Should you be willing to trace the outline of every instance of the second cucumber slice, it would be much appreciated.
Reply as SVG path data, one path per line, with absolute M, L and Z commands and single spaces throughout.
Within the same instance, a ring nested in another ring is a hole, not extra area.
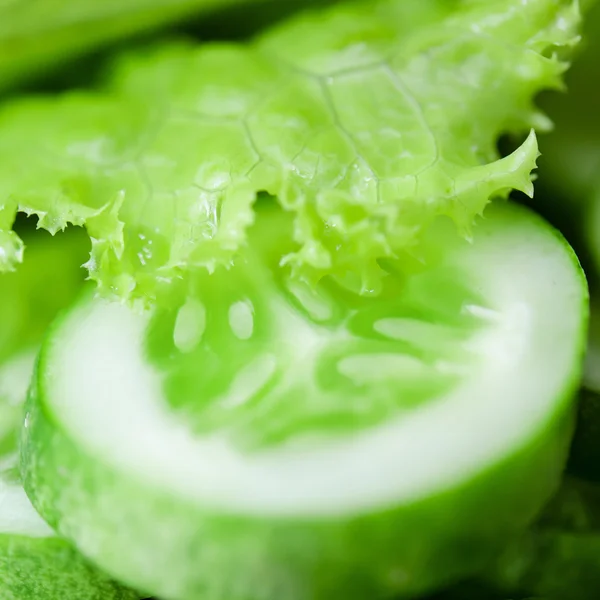
M 85 299 L 54 327 L 43 349 L 30 396 L 22 446 L 22 474 L 28 495 L 49 524 L 119 580 L 171 600 L 314 600 L 374 598 L 394 592 L 408 598 L 480 570 L 508 538 L 531 522 L 558 484 L 572 431 L 575 391 L 579 381 L 587 318 L 587 287 L 579 264 L 565 241 L 540 218 L 514 205 L 491 207 L 476 226 L 473 244 L 459 239 L 449 223 L 441 221 L 429 232 L 421 258 L 426 264 L 408 275 L 392 263 L 381 266 L 388 274 L 381 296 L 360 298 L 347 290 L 341 277 L 312 287 L 285 278 L 273 251 L 273 232 L 285 237 L 285 216 L 258 213 L 254 236 L 254 252 L 227 271 L 204 276 L 175 309 L 141 313 L 99 300 Z
M 17 442 L 24 415 L 24 404 L 41 336 L 52 318 L 76 297 L 83 284 L 84 275 L 80 266 L 86 259 L 86 239 L 80 231 L 72 230 L 53 239 L 47 233 L 29 232 L 27 236 L 26 265 L 16 273 L 0 275 L 0 599 L 8 600 L 136 600 L 139 596 L 115 583 L 89 563 L 68 543 L 55 534 L 33 508 L 19 481 L 17 461 Z

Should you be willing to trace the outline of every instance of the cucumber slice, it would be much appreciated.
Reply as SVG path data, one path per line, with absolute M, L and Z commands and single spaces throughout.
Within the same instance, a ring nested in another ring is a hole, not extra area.
M 176 311 L 135 312 L 121 305 L 86 298 L 55 326 L 43 347 L 30 394 L 22 443 L 22 473 L 28 495 L 44 517 L 83 552 L 120 579 L 167 599 L 260 600 L 371 599 L 394 591 L 407 598 L 481 569 L 507 539 L 530 523 L 558 485 L 572 431 L 574 404 L 585 342 L 588 291 L 579 264 L 564 240 L 538 217 L 523 208 L 504 204 L 492 207 L 476 227 L 474 243 L 458 239 L 451 224 L 440 219 L 425 241 L 427 265 L 403 280 L 390 263 L 382 296 L 361 299 L 344 289 L 342 280 L 300 289 L 286 279 L 273 250 L 288 234 L 284 217 L 259 212 L 251 248 L 230 270 L 200 277 L 194 292 Z
M 27 394 L 27 389 L 33 372 L 36 355 L 35 350 L 21 353 L 0 366 L 0 456 L 10 453 L 16 448 L 17 432 L 21 420 L 24 400 Z
M 0 377 L 0 599 L 5 600 L 133 600 L 137 595 L 113 583 L 104 575 L 88 564 L 70 544 L 59 538 L 34 509 L 19 482 L 17 462 L 17 432 L 23 421 L 23 407 L 37 352 L 33 345 L 56 312 L 75 297 L 82 285 L 84 274 L 78 267 L 84 262 L 87 242 L 83 236 L 71 232 L 60 235 L 50 244 L 50 234 L 36 234 L 28 239 L 27 266 L 20 272 L 0 276 Z
M 16 454 L 3 459 L 0 463 L 0 597 L 4 600 L 61 600 L 66 599 L 89 600 L 135 600 L 138 595 L 112 582 L 109 578 L 87 563 L 72 546 L 55 535 L 51 528 L 42 520 L 29 501 L 17 477 Z

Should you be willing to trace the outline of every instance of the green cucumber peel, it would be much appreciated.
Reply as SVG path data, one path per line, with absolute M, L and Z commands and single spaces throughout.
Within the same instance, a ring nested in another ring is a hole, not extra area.
M 505 196 L 514 188 L 532 194 L 531 173 L 538 154 L 534 132 L 514 153 L 500 160 L 495 144 L 502 133 L 546 129 L 550 123 L 531 100 L 542 89 L 560 87 L 565 64 L 554 51 L 577 41 L 578 5 L 565 0 L 423 1 L 380 0 L 350 3 L 298 16 L 245 44 L 165 45 L 119 59 L 100 90 L 12 101 L 0 110 L 0 269 L 12 269 L 21 261 L 21 242 L 10 227 L 17 211 L 39 215 L 39 226 L 55 232 L 70 223 L 85 225 L 93 244 L 88 270 L 103 294 L 150 303 L 192 271 L 228 265 L 247 243 L 247 230 L 255 218 L 253 207 L 258 192 L 269 192 L 294 218 L 293 247 L 278 257 L 299 281 L 311 283 L 332 275 L 366 296 L 379 293 L 385 275 L 379 261 L 403 257 L 407 264 L 421 259 L 421 238 L 438 216 L 449 216 L 465 238 L 492 196 Z
M 72 545 L 59 538 L 33 508 L 20 482 L 17 461 L 17 439 L 24 417 L 23 408 L 42 332 L 59 309 L 64 308 L 79 292 L 85 275 L 80 266 L 86 257 L 87 239 L 73 230 L 51 241 L 45 232 L 26 236 L 28 246 L 25 252 L 28 259 L 23 269 L 15 273 L 0 275 L 0 421 L 0 597 L 4 600 L 58 600 L 66 598 L 81 600 L 133 600 L 139 596 L 116 584 L 82 558 Z
M 482 570 L 509 539 L 530 524 L 559 484 L 570 440 L 586 330 L 587 290 L 581 268 L 565 241 L 538 217 L 519 207 L 501 204 L 490 208 L 475 229 L 472 245 L 456 236 L 450 220 L 435 223 L 424 241 L 428 264 L 407 280 L 389 264 L 387 282 L 396 292 L 392 303 L 385 289 L 377 298 L 362 298 L 334 282 L 322 282 L 305 303 L 287 293 L 272 251 L 278 241 L 261 238 L 210 289 L 201 284 L 172 318 L 159 307 L 148 311 L 86 297 L 52 328 L 42 351 L 28 402 L 20 458 L 24 485 L 37 510 L 67 539 L 118 579 L 167 599 L 266 600 L 376 597 L 394 593 L 410 598 Z M 223 380 L 239 354 L 251 359 L 272 354 L 275 371 L 255 367 L 222 393 L 209 382 Z M 366 414 L 352 391 L 377 397 L 379 377 L 398 394 L 396 405 Z M 444 379 L 444 384 L 407 405 L 400 400 L 418 388 L 414 362 L 426 367 L 420 377 Z M 329 378 L 319 379 L 319 365 L 340 338 L 347 349 L 328 365 Z M 329 322 L 314 301 L 337 291 Z M 415 295 L 410 286 L 420 281 L 439 292 Z M 236 307 L 240 293 L 253 303 L 250 310 Z M 426 345 L 443 340 L 437 361 Z M 198 391 L 194 399 L 181 391 L 190 380 Z M 417 324 L 430 333 L 416 340 L 411 334 Z M 342 412 L 348 422 L 343 426 L 326 416 Z M 151 345 L 168 331 L 173 343 Z M 405 366 L 393 373 L 386 369 L 392 359 Z M 261 211 L 251 237 L 269 217 Z M 175 325 L 180 317 L 189 325 L 182 333 Z M 273 218 L 286 222 L 286 214 L 276 208 Z M 296 389 L 313 393 L 309 399 L 289 391 Z M 340 366 L 346 358 L 355 359 L 350 370 Z M 185 378 L 168 379 L 182 368 Z M 284 235 L 286 227 L 267 227 Z M 448 335 L 448 320 L 453 316 L 454 327 Z M 282 425 L 273 436 L 272 423 Z

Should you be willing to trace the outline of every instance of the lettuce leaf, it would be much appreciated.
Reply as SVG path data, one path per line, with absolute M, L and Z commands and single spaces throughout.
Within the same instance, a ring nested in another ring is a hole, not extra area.
M 5 0 L 0 3 L 0 90 L 28 78 L 70 57 L 118 39 L 187 17 L 197 12 L 217 9 L 245 1 L 238 0 L 90 0 L 75 2 L 71 0 Z
M 441 215 L 453 219 L 460 234 L 468 237 L 472 223 L 493 196 L 504 196 L 513 188 L 532 194 L 531 173 L 538 154 L 534 133 L 512 154 L 500 160 L 495 144 L 502 133 L 548 128 L 549 122 L 531 100 L 540 89 L 559 88 L 566 65 L 554 51 L 576 41 L 577 4 L 561 0 L 420 0 L 379 0 L 358 2 L 295 17 L 246 44 L 174 44 L 152 48 L 118 59 L 100 90 L 89 92 L 72 92 L 59 97 L 35 97 L 6 104 L 0 112 L 0 269 L 12 270 L 21 259 L 21 241 L 10 228 L 17 211 L 39 215 L 39 225 L 53 233 L 70 224 L 85 225 L 92 241 L 89 273 L 104 293 L 128 299 L 154 299 L 161 290 L 194 269 L 227 266 L 246 243 L 257 192 L 267 192 L 294 216 L 293 249 L 280 258 L 293 275 L 311 283 L 328 274 L 361 294 L 377 294 L 382 278 L 381 261 L 390 258 L 419 259 L 419 238 L 430 222 Z

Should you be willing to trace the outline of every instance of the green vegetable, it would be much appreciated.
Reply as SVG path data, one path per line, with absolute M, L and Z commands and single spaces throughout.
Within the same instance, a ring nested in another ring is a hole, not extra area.
M 42 73 L 50 67 L 58 68 L 68 59 L 136 33 L 145 32 L 202 12 L 214 11 L 223 7 L 240 3 L 245 0 L 87 0 L 83 1 L 63 0 L 4 0 L 0 5 L 0 90 Z
M 556 48 L 573 43 L 578 16 L 575 4 L 561 0 L 427 1 L 380 0 L 344 5 L 298 17 L 246 44 L 177 45 L 157 48 L 118 61 L 104 88 L 95 93 L 70 92 L 62 97 L 21 99 L 2 108 L 0 119 L 0 269 L 12 269 L 20 260 L 20 240 L 10 229 L 16 211 L 39 214 L 41 226 L 55 232 L 70 223 L 85 224 L 93 243 L 89 271 L 104 293 L 147 301 L 158 297 L 191 270 L 227 265 L 245 244 L 257 192 L 266 191 L 294 216 L 293 247 L 282 259 L 301 283 L 330 276 L 364 295 L 379 293 L 385 274 L 380 260 L 403 256 L 405 264 L 420 259 L 420 238 L 437 216 L 449 216 L 465 238 L 491 196 L 505 196 L 513 187 L 531 193 L 530 173 L 538 153 L 533 133 L 512 155 L 499 160 L 495 142 L 502 132 L 547 128 L 548 120 L 532 104 L 532 98 L 541 88 L 556 88 L 566 65 L 553 54 Z
M 600 162 L 600 120 L 597 115 L 600 90 L 596 76 L 600 59 L 600 4 L 591 1 L 584 4 L 589 11 L 584 22 L 583 40 L 573 66 L 566 77 L 568 94 L 546 98 L 543 104 L 553 117 L 556 127 L 552 134 L 541 139 L 540 184 L 545 193 L 538 204 L 541 210 L 547 210 L 551 204 L 557 222 L 565 229 L 571 230 L 573 240 L 579 244 L 583 258 L 590 253 L 586 266 L 592 283 L 591 323 L 585 369 L 579 401 L 577 426 L 569 457 L 568 472 L 586 480 L 582 481 L 567 477 L 560 491 L 535 527 L 508 547 L 496 573 L 500 584 L 505 590 L 524 589 L 553 600 L 594 600 L 600 587 L 600 494 L 598 486 L 600 475 L 600 314 L 598 302 L 598 267 L 600 263 L 600 179 L 597 172 Z
M 85 259 L 85 237 L 73 231 L 50 243 L 47 234 L 28 235 L 32 245 L 26 249 L 27 263 L 18 273 L 0 276 L 0 440 L 0 597 L 4 600 L 55 600 L 66 599 L 89 600 L 132 600 L 138 596 L 112 583 L 108 578 L 86 563 L 70 544 L 58 538 L 32 507 L 19 482 L 16 460 L 16 434 L 23 419 L 22 410 L 37 348 L 42 331 L 57 311 L 68 303 L 82 286 L 83 272 L 79 266 Z
M 38 515 L 30 503 L 17 479 L 14 475 L 15 457 L 4 457 L 0 463 L 0 593 L 3 600 L 61 600 L 67 598 L 81 600 L 135 600 L 138 595 L 119 586 L 86 562 L 72 546 L 58 537 Z
M 38 510 L 64 536 L 116 578 L 169 599 L 262 600 L 388 597 L 393 591 L 408 598 L 480 570 L 512 536 L 529 524 L 558 485 L 572 429 L 573 402 L 585 340 L 587 291 L 581 269 L 566 243 L 538 217 L 512 205 L 493 206 L 475 228 L 472 245 L 456 235 L 450 220 L 436 220 L 422 241 L 428 266 L 404 280 L 400 260 L 387 262 L 385 284 L 378 298 L 360 297 L 331 280 L 305 290 L 281 273 L 276 256 L 293 218 L 264 197 L 246 249 L 227 272 L 200 276 L 194 293 L 176 310 L 135 311 L 122 304 L 85 299 L 54 326 L 44 346 L 30 396 L 22 442 L 22 469 L 26 490 Z

